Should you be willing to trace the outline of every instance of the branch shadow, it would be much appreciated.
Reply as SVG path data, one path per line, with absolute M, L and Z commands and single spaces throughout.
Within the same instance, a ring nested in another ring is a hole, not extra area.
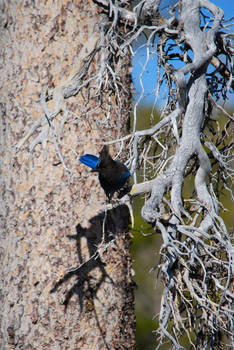
M 76 282 L 67 292 L 64 300 L 65 312 L 70 300 L 75 293 L 78 297 L 81 314 L 85 303 L 86 307 L 92 309 L 94 304 L 93 300 L 97 297 L 97 293 L 104 281 L 108 278 L 110 283 L 115 284 L 115 283 L 105 270 L 105 262 L 101 260 L 98 250 L 98 247 L 101 243 L 105 246 L 114 241 L 118 237 L 124 232 L 129 232 L 129 208 L 125 205 L 121 205 L 119 206 L 105 211 L 93 217 L 89 220 L 90 224 L 90 228 L 83 228 L 79 223 L 76 227 L 76 235 L 66 236 L 70 239 L 76 240 L 77 252 L 79 262 L 78 266 L 67 271 L 63 277 L 58 281 L 55 284 L 50 293 L 56 292 L 61 285 L 72 278 L 74 276 L 76 276 Z M 86 239 L 89 258 L 84 260 L 81 241 L 84 236 Z M 95 276 L 91 275 L 92 270 L 99 268 L 99 274 L 95 273 Z M 101 277 L 96 278 L 97 275 Z

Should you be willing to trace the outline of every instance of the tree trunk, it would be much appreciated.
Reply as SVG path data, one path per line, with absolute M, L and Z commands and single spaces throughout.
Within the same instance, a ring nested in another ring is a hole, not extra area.
M 95 174 L 91 173 L 77 160 L 82 153 L 98 154 L 102 143 L 124 135 L 127 131 L 130 101 L 130 58 L 126 55 L 111 62 L 119 73 L 121 83 L 118 87 L 119 97 L 114 96 L 111 84 L 96 86 L 91 79 L 93 75 L 102 73 L 101 59 L 105 53 L 101 44 L 104 17 L 99 15 L 97 7 L 90 1 L 1 1 L 1 105 L 1 191 L 2 195 L 1 216 L 1 323 L 0 349 L 135 349 L 135 326 L 132 279 L 128 229 L 129 219 L 128 208 L 124 205 L 107 210 L 104 201 L 105 197 Z M 103 90 L 102 101 L 94 96 L 98 88 Z M 85 63 L 87 68 L 85 72 L 80 68 Z M 117 150 L 111 147 L 112 154 Z M 92 56 L 92 65 L 88 60 Z

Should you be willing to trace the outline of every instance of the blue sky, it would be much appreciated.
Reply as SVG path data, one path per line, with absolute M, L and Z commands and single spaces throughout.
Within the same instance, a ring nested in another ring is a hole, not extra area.
M 139 76 L 145 64 L 145 71 L 141 78 L 144 88 L 144 96 L 140 103 L 152 104 L 155 99 L 155 95 L 157 71 L 157 64 L 156 55 L 149 55 L 149 58 L 147 62 L 146 46 L 140 47 L 135 51 L 135 55 L 133 57 L 133 70 L 132 74 L 134 87 L 136 93 L 135 96 L 135 100 L 139 99 L 139 94 L 142 90 L 141 86 L 139 82 Z M 234 0 L 210 0 L 224 10 L 224 14 L 225 18 L 229 18 L 234 16 Z M 163 100 L 166 96 L 166 92 L 162 91 L 157 102 L 157 106 L 163 104 Z M 233 94 L 229 94 L 230 102 L 234 106 L 234 98 Z M 178 65 L 175 66 L 178 68 Z

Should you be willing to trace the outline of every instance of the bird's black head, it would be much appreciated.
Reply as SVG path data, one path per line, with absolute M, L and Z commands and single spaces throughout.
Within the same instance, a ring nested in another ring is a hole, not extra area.
M 101 150 L 99 158 L 100 160 L 100 167 L 106 168 L 107 167 L 112 163 L 114 162 L 112 158 L 109 153 L 108 148 L 106 145 L 104 145 L 102 150 Z

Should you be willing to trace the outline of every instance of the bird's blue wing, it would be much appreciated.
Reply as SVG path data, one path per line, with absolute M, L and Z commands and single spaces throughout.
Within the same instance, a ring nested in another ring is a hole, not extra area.
M 127 180 L 130 176 L 131 174 L 129 170 L 125 171 L 127 172 L 121 173 L 120 178 L 122 180 Z
M 80 162 L 92 168 L 92 169 L 96 169 L 100 162 L 99 158 L 93 155 L 89 154 L 85 154 L 85 155 L 80 157 Z

